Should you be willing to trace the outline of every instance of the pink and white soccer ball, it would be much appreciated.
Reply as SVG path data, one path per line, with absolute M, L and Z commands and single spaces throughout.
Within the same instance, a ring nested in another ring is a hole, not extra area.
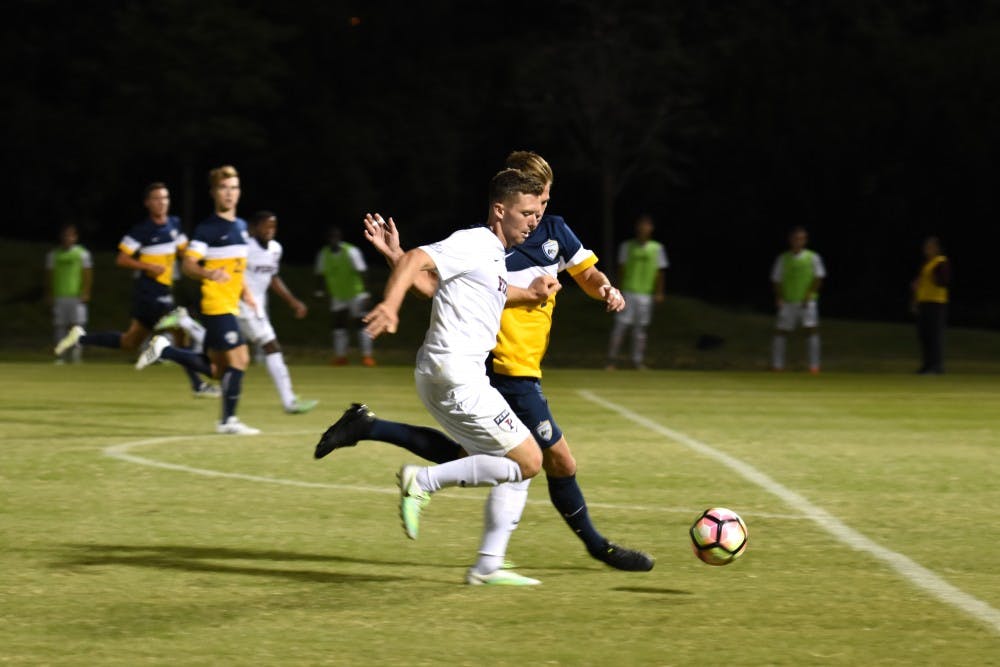
M 743 555 L 747 547 L 749 534 L 745 522 L 734 511 L 724 508 L 712 508 L 704 511 L 689 529 L 695 555 L 706 564 L 718 566 L 728 564 Z

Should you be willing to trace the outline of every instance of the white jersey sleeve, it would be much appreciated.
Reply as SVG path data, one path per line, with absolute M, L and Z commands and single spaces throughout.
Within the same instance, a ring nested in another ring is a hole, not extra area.
M 782 255 L 779 255 L 775 260 L 772 266 L 771 275 L 771 282 L 776 283 L 780 283 L 782 279 L 782 264 Z
M 619 266 L 625 265 L 628 259 L 628 241 L 621 243 L 619 247 L 618 254 L 617 258 Z
M 478 236 L 456 232 L 444 240 L 420 247 L 428 254 L 434 262 L 441 281 L 445 281 L 473 270 L 482 262 L 482 243 L 475 243 Z
M 54 255 L 55 251 L 51 250 L 46 254 L 45 261 L 45 269 L 50 271 L 54 269 Z
M 348 249 L 348 255 L 355 270 L 360 273 L 367 271 L 367 266 L 360 250 L 354 246 L 350 246 Z
M 81 247 L 81 265 L 83 269 L 91 269 L 93 265 L 91 253 L 86 249 Z
M 669 267 L 669 262 L 667 254 L 664 246 L 660 243 L 657 263 L 658 269 L 665 269 Z
M 814 252 L 813 255 L 814 277 L 818 279 L 823 279 L 826 277 L 826 273 L 825 266 L 821 257 L 819 254 Z

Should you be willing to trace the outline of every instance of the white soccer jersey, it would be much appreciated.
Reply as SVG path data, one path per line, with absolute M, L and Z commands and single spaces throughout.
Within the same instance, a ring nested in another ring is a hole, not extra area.
M 485 374 L 485 359 L 494 346 L 507 296 L 507 274 L 504 246 L 491 230 L 484 226 L 457 231 L 441 242 L 420 247 L 434 260 L 439 278 L 439 286 L 433 299 L 430 323 L 417 359 L 417 371 L 441 376 L 453 382 L 462 382 Z
M 278 272 L 283 249 L 281 245 L 275 240 L 269 241 L 265 249 L 255 238 L 251 237 L 248 242 L 248 249 L 247 262 L 244 280 L 245 286 L 250 292 L 261 310 L 266 309 L 268 289 L 273 278 Z

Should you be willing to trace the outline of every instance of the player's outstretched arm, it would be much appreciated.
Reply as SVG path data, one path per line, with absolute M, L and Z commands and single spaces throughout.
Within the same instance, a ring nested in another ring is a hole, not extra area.
M 274 292 L 288 304 L 292 311 L 295 318 L 300 319 L 304 318 L 308 313 L 308 309 L 306 305 L 294 295 L 283 281 L 278 275 L 274 275 L 271 280 L 269 287 Z
M 385 221 L 379 213 L 373 214 L 367 214 L 363 222 L 365 229 L 364 236 L 386 259 L 390 267 L 395 267 L 405 253 L 401 247 L 398 229 L 392 217 Z M 439 283 L 438 274 L 431 272 L 421 272 L 415 279 L 411 291 L 417 296 L 430 299 L 436 293 Z
M 435 270 L 436 266 L 430 255 L 421 249 L 417 248 L 405 253 L 395 266 L 387 281 L 383 301 L 376 305 L 363 319 L 366 324 L 366 331 L 373 339 L 384 333 L 395 333 L 398 326 L 398 313 L 406 294 L 413 286 L 418 275 L 422 272 Z
M 612 285 L 608 276 L 594 266 L 591 266 L 574 276 L 574 279 L 583 291 L 590 297 L 605 302 L 607 312 L 619 312 L 625 308 L 625 301 L 620 291 Z

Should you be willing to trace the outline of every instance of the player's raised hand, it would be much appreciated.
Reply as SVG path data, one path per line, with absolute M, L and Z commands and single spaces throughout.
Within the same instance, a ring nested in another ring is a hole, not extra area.
M 370 337 L 374 339 L 384 333 L 394 334 L 397 330 L 398 324 L 398 312 L 387 305 L 383 302 L 379 302 L 362 320 L 366 325 L 365 331 Z
M 621 292 L 610 284 L 606 284 L 601 287 L 599 291 L 606 305 L 606 312 L 621 312 L 626 306 L 625 300 Z
M 368 213 L 364 220 L 365 230 L 364 234 L 366 238 L 382 255 L 391 260 L 397 259 L 403 252 L 401 248 L 398 231 L 392 218 L 386 222 L 377 212 L 374 216 Z

